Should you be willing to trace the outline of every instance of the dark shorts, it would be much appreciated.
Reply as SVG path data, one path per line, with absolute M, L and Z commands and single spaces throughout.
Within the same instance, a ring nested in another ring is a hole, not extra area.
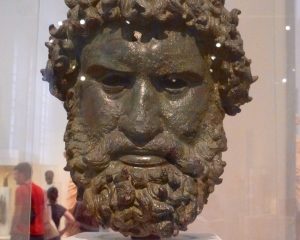
M 44 240 L 44 235 L 30 235 L 30 239 L 28 240 Z
M 61 240 L 60 236 L 56 237 L 49 239 L 50 240 Z

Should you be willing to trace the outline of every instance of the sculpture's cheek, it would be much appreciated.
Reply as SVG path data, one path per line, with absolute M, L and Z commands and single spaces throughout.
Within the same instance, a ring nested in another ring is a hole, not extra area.
M 102 133 L 102 134 L 110 132 L 117 127 L 118 120 L 121 113 L 121 108 L 117 101 L 108 98 L 102 90 L 100 83 L 96 83 L 91 86 L 81 91 L 80 98 L 80 117 L 82 117 L 89 128 L 93 131 Z
M 209 92 L 206 85 L 200 85 L 189 89 L 187 93 L 182 98 L 175 101 L 168 101 L 165 99 L 162 101 L 163 117 L 166 126 L 168 126 L 167 129 L 179 137 L 187 138 L 187 140 L 191 140 L 195 138 L 200 129 L 200 124 L 203 117 L 208 108 Z

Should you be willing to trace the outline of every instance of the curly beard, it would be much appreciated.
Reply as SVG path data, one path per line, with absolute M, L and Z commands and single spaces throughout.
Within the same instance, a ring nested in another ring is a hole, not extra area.
M 140 168 L 129 166 L 118 161 L 114 161 L 100 174 L 92 180 L 91 187 L 86 190 L 84 194 L 84 200 L 90 213 L 96 212 L 98 218 L 104 226 L 108 226 L 126 236 L 130 235 L 132 236 L 145 237 L 151 235 L 157 235 L 163 237 L 169 237 L 173 235 L 177 235 L 179 230 L 186 230 L 187 224 L 193 222 L 197 215 L 198 206 L 197 197 L 197 181 L 189 176 L 182 174 L 174 165 L 166 164 L 161 166 L 146 168 Z
M 78 198 L 83 200 L 87 207 L 89 213 L 95 216 L 104 227 L 108 227 L 120 232 L 125 236 L 144 237 L 151 235 L 157 235 L 161 237 L 167 237 L 176 236 L 180 230 L 186 231 L 188 224 L 192 223 L 203 208 L 207 201 L 209 194 L 213 192 L 215 184 L 219 184 L 223 181 L 220 177 L 226 164 L 221 158 L 221 152 L 226 150 L 226 139 L 222 123 L 224 113 L 219 103 L 216 92 L 212 97 L 212 101 L 202 120 L 194 124 L 199 124 L 199 132 L 196 143 L 192 144 L 184 142 L 167 132 L 161 133 L 143 147 L 143 151 L 156 155 L 165 161 L 155 165 L 134 165 L 127 161 L 122 161 L 122 157 L 139 149 L 121 132 L 116 128 L 107 133 L 90 131 L 87 125 L 79 114 L 80 98 L 77 90 L 73 89 L 65 106 L 67 111 L 69 120 L 65 136 L 67 155 L 67 163 L 66 170 L 71 171 L 71 176 L 78 189 Z

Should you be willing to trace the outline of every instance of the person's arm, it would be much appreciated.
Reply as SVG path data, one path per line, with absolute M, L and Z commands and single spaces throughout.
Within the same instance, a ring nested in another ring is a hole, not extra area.
M 25 186 L 21 186 L 16 189 L 15 196 L 15 206 L 11 227 L 11 234 L 16 234 L 20 233 L 20 229 L 21 225 L 23 229 L 28 223 L 28 228 L 30 223 L 29 221 L 30 205 L 30 191 L 29 187 L 25 188 Z M 29 209 L 29 210 L 25 212 L 25 213 L 28 212 L 28 215 L 24 214 L 24 210 L 25 209 Z
M 66 209 L 72 214 L 74 214 L 74 212 L 77 200 L 76 201 L 77 193 L 77 188 L 75 184 L 73 182 L 71 178 L 70 177 L 69 181 L 67 193 L 67 198 Z
M 66 210 L 63 215 L 66 218 L 67 222 L 66 220 L 66 224 L 65 228 L 59 231 L 60 236 L 61 236 L 65 233 L 68 228 L 73 226 L 75 222 L 75 219 L 71 213 L 67 210 Z
M 22 217 L 22 205 L 15 205 L 14 215 L 13 216 L 12 220 L 11 229 L 10 233 L 13 234 L 18 234 L 19 232 L 18 228 L 16 228 L 20 225 Z

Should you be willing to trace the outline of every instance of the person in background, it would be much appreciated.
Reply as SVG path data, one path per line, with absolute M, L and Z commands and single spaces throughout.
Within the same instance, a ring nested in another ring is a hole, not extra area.
M 44 191 L 38 186 L 31 181 L 32 171 L 31 165 L 29 163 L 23 162 L 14 167 L 14 179 L 19 186 L 16 190 L 15 197 L 15 208 L 12 220 L 10 235 L 11 233 L 11 240 L 44 240 L 44 224 L 43 220 L 44 208 Z
M 85 206 L 83 205 L 82 201 L 77 201 L 76 196 L 77 198 L 77 188 L 75 184 L 73 182 L 71 178 L 69 180 L 67 192 L 66 207 L 69 212 L 73 215 L 76 221 L 71 227 L 67 229 L 67 230 L 62 238 L 66 238 L 77 234 L 81 232 L 99 232 L 100 230 L 100 225 L 98 221 L 97 221 L 95 217 L 87 215 Z M 66 157 L 66 153 L 64 150 L 63 155 L 65 159 Z
M 77 234 L 81 232 L 99 232 L 100 230 L 100 225 L 98 221 L 92 216 L 87 215 L 86 211 L 86 207 L 83 205 L 82 201 L 78 201 L 76 200 L 77 192 L 77 188 L 75 184 L 73 182 L 71 178 L 69 180 L 67 194 L 67 203 L 66 207 L 73 215 L 76 221 L 75 224 L 66 231 L 63 237 L 64 238 L 66 238 Z
M 47 184 L 45 188 L 45 190 L 46 192 L 49 188 L 54 186 L 53 183 L 54 176 L 54 172 L 51 170 L 47 170 L 45 173 L 45 180 Z
M 52 220 L 53 220 L 55 224 L 57 229 L 59 230 L 60 220 L 63 215 L 66 219 L 67 221 L 67 223 L 64 229 L 60 230 L 59 233 L 60 236 L 64 234 L 67 229 L 75 223 L 75 219 L 71 213 L 65 208 L 62 206 L 58 204 L 57 205 L 58 192 L 57 188 L 53 187 L 50 187 L 47 191 L 47 197 L 51 208 L 51 212 Z M 59 238 L 61 237 L 57 238 L 55 239 L 61 239 Z

